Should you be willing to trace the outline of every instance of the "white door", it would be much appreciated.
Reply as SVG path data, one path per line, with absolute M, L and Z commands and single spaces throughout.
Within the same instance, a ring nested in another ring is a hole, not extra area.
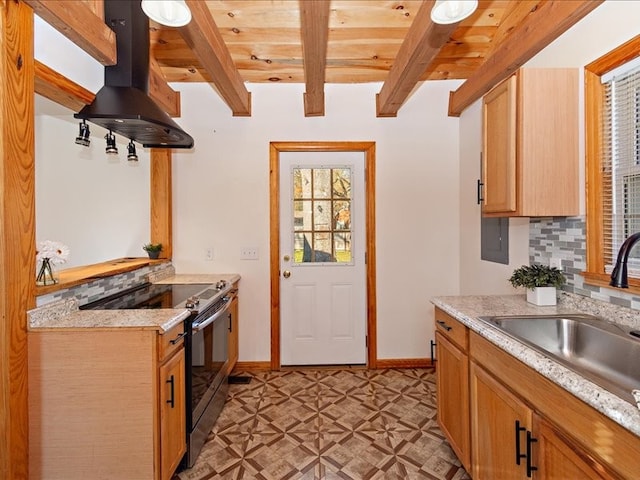
M 366 364 L 366 333 L 365 202 L 364 167 L 365 157 L 363 152 L 280 152 L 280 297 L 281 365 L 296 365 Z

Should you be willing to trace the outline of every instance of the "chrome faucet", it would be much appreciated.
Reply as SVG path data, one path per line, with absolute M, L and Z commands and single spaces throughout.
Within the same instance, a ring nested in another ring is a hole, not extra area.
M 615 266 L 611 274 L 611 278 L 610 285 L 619 288 L 628 288 L 628 280 L 627 263 L 630 252 L 633 247 L 640 239 L 640 232 L 631 235 L 623 242 L 619 250 Z

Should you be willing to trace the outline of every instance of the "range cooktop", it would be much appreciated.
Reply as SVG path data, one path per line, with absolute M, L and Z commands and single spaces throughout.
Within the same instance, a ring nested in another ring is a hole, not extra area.
M 227 293 L 230 287 L 225 281 L 214 284 L 153 284 L 147 283 L 81 306 L 80 309 L 143 309 L 166 308 L 187 308 L 193 312 L 197 312 Z

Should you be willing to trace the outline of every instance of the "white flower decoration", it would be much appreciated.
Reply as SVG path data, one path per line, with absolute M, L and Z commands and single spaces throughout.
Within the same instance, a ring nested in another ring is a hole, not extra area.
M 37 261 L 41 261 L 45 258 L 48 258 L 51 264 L 60 264 L 65 263 L 70 253 L 69 247 L 60 242 L 54 241 L 46 240 L 38 243 L 37 248 L 36 257 Z

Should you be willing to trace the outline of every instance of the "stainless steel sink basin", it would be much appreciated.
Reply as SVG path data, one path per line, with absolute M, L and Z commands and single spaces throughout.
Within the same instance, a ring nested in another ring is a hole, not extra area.
M 547 315 L 543 316 L 503 316 L 481 317 L 481 319 L 497 327 L 507 334 L 523 342 L 543 354 L 551 357 L 560 363 L 631 403 L 635 404 L 632 394 L 632 389 L 640 389 L 640 336 L 640 332 L 587 315 Z

